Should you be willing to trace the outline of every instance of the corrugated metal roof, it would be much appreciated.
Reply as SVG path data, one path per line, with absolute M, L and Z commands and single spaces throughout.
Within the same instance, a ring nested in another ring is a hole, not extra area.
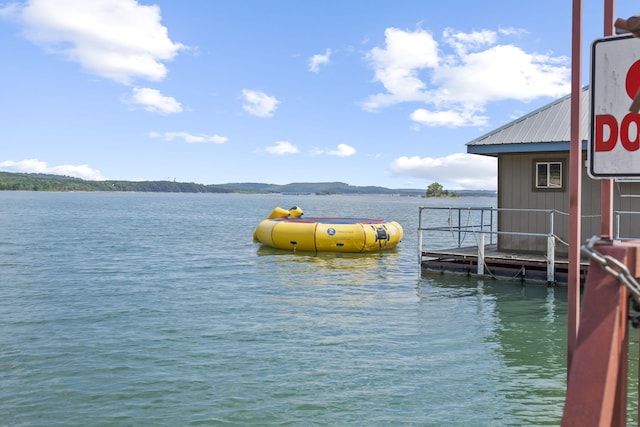
M 571 95 L 569 94 L 526 115 L 467 143 L 467 153 L 495 155 L 500 153 L 519 152 L 554 151 L 569 151 L 570 129 Z M 586 143 L 590 133 L 590 92 L 588 86 L 582 89 L 581 123 L 582 131 L 583 149 L 586 149 Z

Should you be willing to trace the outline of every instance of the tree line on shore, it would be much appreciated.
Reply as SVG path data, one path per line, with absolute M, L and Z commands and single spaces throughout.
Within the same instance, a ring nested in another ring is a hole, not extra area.
M 160 192 L 183 193 L 265 193 L 316 194 L 322 195 L 339 194 L 394 194 L 399 191 L 380 187 L 358 187 L 339 182 L 325 183 L 294 183 L 283 185 L 256 183 L 241 183 L 213 184 L 209 185 L 193 183 L 163 180 L 159 181 L 136 181 L 114 180 L 95 181 L 59 175 L 41 174 L 0 172 L 0 191 L 30 191 L 63 192 L 78 191 L 95 192 L 99 191 L 106 192 L 114 191 L 119 192 Z M 408 194 L 419 192 L 419 190 L 403 190 Z
M 486 191 L 475 191 L 463 190 L 455 193 L 444 190 L 440 184 L 436 183 L 431 184 L 426 191 L 419 189 L 392 189 L 375 186 L 355 186 L 340 182 L 310 183 L 293 183 L 284 185 L 257 183 L 202 184 L 171 181 L 136 181 L 114 180 L 94 181 L 60 175 L 0 172 L 0 191 L 30 191 L 63 192 L 81 191 L 88 192 L 160 192 L 183 193 L 236 193 L 267 194 L 271 193 L 328 195 L 337 194 L 381 194 L 423 197 L 448 197 L 461 195 L 468 196 L 493 196 L 496 192 Z
M 143 181 L 139 182 L 114 180 L 98 181 L 91 181 L 65 176 L 38 174 L 27 174 L 0 172 L 0 191 L 47 191 L 58 192 L 81 191 L 126 191 L 149 192 L 170 192 L 227 193 L 232 191 L 215 186 L 191 183 L 184 183 L 169 181 Z

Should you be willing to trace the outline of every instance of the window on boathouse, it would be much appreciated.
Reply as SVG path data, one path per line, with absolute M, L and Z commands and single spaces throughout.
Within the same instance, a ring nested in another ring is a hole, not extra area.
M 535 175 L 536 188 L 541 189 L 560 189 L 563 187 L 562 162 L 556 161 L 538 161 L 536 164 L 536 177 Z

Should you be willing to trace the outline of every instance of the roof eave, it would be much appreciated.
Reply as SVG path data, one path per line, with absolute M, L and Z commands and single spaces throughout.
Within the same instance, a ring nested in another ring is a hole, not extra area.
M 554 142 L 530 143 L 524 144 L 520 143 L 514 144 L 471 145 L 467 145 L 467 153 L 472 154 L 495 156 L 500 154 L 515 153 L 551 152 L 568 152 L 570 149 L 570 143 L 566 141 Z M 587 150 L 587 141 L 583 139 L 582 150 Z

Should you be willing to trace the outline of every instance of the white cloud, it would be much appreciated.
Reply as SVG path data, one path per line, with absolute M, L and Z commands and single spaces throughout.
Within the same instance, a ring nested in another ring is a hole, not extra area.
M 452 29 L 448 28 L 443 31 L 443 37 L 447 43 L 451 46 L 459 57 L 463 57 L 471 50 L 475 51 L 484 47 L 485 46 L 490 46 L 496 43 L 497 39 L 497 33 L 489 30 L 475 31 L 470 33 L 454 32 Z
M 325 55 L 317 54 L 313 55 L 309 61 L 309 71 L 316 73 L 320 72 L 319 71 L 320 65 L 328 64 L 330 60 L 331 50 L 326 48 Z
M 384 86 L 385 92 L 370 95 L 361 105 L 368 111 L 375 111 L 394 104 L 410 102 L 424 104 L 422 108 L 417 108 L 410 118 L 417 123 L 428 126 L 485 126 L 489 120 L 484 114 L 487 103 L 505 100 L 516 100 L 526 102 L 541 97 L 557 97 L 570 93 L 570 70 L 568 58 L 527 52 L 512 44 L 501 42 L 501 38 L 518 37 L 524 31 L 515 29 L 483 30 L 467 33 L 446 29 L 442 36 L 443 43 L 439 44 L 430 33 L 423 30 L 405 31 L 389 27 L 385 32 L 385 46 L 372 48 L 366 56 L 375 73 L 375 80 Z
M 128 103 L 140 105 L 147 111 L 164 115 L 169 114 L 179 113 L 183 111 L 182 105 L 175 98 L 163 95 L 157 89 L 143 88 L 133 88 L 131 96 L 124 101 Z
M 450 127 L 473 126 L 484 126 L 488 124 L 488 117 L 486 116 L 476 115 L 473 110 L 455 110 L 431 111 L 421 108 L 419 108 L 412 112 L 410 116 L 411 120 L 426 126 L 433 127 L 441 126 Z
M 465 189 L 482 189 L 495 190 L 497 186 L 497 160 L 492 157 L 463 153 L 456 153 L 451 155 L 439 158 L 422 158 L 418 156 L 409 157 L 405 156 L 396 159 L 390 164 L 390 169 L 393 174 L 399 176 L 423 179 L 427 181 L 445 183 Z
M 272 146 L 267 147 L 266 150 L 268 153 L 277 155 L 294 154 L 298 153 L 299 149 L 294 145 L 287 141 L 278 141 Z
M 339 144 L 335 150 L 331 150 L 327 151 L 316 148 L 312 149 L 312 155 L 328 155 L 340 157 L 348 157 L 353 155 L 356 153 L 356 149 L 346 144 Z
M 470 53 L 459 62 L 453 62 L 440 67 L 434 74 L 434 81 L 441 84 L 435 94 L 438 101 L 461 105 L 484 106 L 486 103 L 510 99 L 522 101 L 529 101 L 539 97 L 557 97 L 570 93 L 570 68 L 558 64 L 563 60 L 543 55 L 529 54 L 514 45 L 495 46 L 480 52 Z M 475 76 L 471 80 L 468 76 Z
M 192 144 L 207 143 L 222 144 L 228 141 L 227 137 L 216 135 L 193 135 L 189 133 L 185 132 L 168 132 L 162 133 L 154 132 L 150 132 L 148 136 L 155 138 L 159 138 L 168 141 L 172 141 L 178 138 L 183 139 L 187 143 Z
M 19 161 L 13 161 L 9 160 L 0 162 L 0 167 L 6 170 L 15 172 L 51 174 L 75 177 L 87 180 L 105 180 L 106 178 L 97 170 L 91 168 L 87 165 L 70 165 L 50 166 L 45 162 L 34 159 L 26 159 Z
M 337 148 L 338 149 L 329 151 L 327 154 L 334 156 L 343 157 L 348 157 L 354 155 L 356 152 L 355 148 L 346 144 L 338 144 Z
M 87 72 L 127 85 L 139 78 L 154 81 L 162 80 L 167 75 L 167 69 L 163 62 L 173 59 L 186 46 L 174 42 L 169 38 L 167 28 L 161 24 L 160 7 L 153 5 L 142 5 L 134 0 L 31 0 L 23 6 L 3 10 L 5 15 L 10 13 L 23 24 L 25 37 L 50 52 L 62 55 L 69 60 L 79 63 Z
M 272 117 L 277 107 L 280 102 L 274 97 L 268 95 L 261 91 L 258 91 L 243 89 L 242 94 L 245 104 L 243 105 L 243 109 L 252 115 L 259 117 Z
M 376 47 L 369 51 L 366 57 L 374 69 L 375 73 L 375 80 L 383 84 L 388 93 L 373 95 L 363 105 L 366 110 L 373 111 L 386 106 L 401 102 L 418 101 L 427 101 L 426 83 L 420 79 L 419 70 L 437 67 L 439 59 L 438 52 L 438 44 L 429 32 L 422 30 L 411 32 L 403 31 L 396 28 L 387 28 L 385 32 L 386 46 L 382 48 Z

